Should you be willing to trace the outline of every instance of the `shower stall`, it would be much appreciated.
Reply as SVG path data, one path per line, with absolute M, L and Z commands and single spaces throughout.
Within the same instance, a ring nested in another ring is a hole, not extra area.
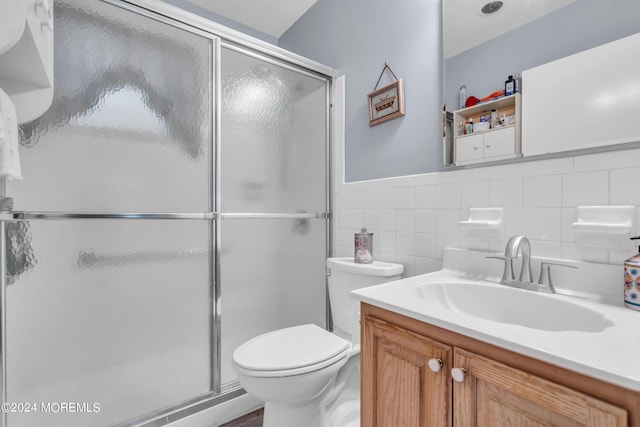
M 3 402 L 17 404 L 14 411 L 3 411 L 2 427 L 59 426 L 160 425 L 243 394 L 231 365 L 232 351 L 244 341 L 265 331 L 305 323 L 327 323 L 325 266 L 329 245 L 329 166 L 331 86 L 333 70 L 246 38 L 154 0 L 55 0 L 55 94 L 52 106 L 41 118 L 20 127 L 23 181 L 7 182 L 2 191 L 15 202 L 2 213 L 0 324 Z

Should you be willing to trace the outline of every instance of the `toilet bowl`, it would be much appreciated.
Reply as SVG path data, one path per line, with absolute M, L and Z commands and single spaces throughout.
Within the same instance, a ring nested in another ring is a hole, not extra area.
M 248 393 L 265 402 L 263 427 L 340 427 L 359 425 L 359 306 L 358 302 L 350 297 L 351 290 L 399 279 L 403 269 L 403 265 L 376 261 L 371 264 L 355 264 L 352 258 L 328 258 L 327 263 L 330 302 L 335 327 L 333 333 L 313 324 L 299 325 L 266 333 L 247 341 L 236 349 L 233 355 L 233 364 L 240 383 Z

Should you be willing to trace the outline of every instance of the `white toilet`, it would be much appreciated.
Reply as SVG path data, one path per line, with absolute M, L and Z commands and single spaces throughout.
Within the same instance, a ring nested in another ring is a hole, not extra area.
M 313 324 L 309 324 L 272 331 L 251 339 L 237 348 L 233 355 L 233 364 L 241 384 L 248 393 L 265 402 L 263 427 L 334 427 L 359 426 L 359 362 L 360 346 L 359 302 L 349 296 L 352 290 L 400 279 L 403 265 L 376 261 L 371 264 L 355 264 L 352 258 L 330 258 L 326 260 L 330 301 L 334 326 L 333 334 Z

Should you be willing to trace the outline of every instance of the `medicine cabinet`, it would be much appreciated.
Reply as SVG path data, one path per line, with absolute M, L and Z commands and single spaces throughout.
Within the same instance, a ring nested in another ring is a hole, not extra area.
M 456 166 L 495 160 L 514 158 L 522 156 L 521 139 L 521 95 L 517 93 L 511 95 L 466 108 L 454 111 L 453 116 L 453 133 L 454 155 L 453 160 Z M 496 110 L 497 121 L 491 123 L 492 110 Z M 488 128 L 484 130 L 478 129 L 481 122 Z M 471 132 L 470 120 L 475 124 L 475 130 Z

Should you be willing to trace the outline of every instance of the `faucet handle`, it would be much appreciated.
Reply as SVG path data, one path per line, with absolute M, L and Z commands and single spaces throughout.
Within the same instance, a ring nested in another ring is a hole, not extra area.
M 548 286 L 551 291 L 555 293 L 555 290 L 552 281 L 551 276 L 551 272 L 550 268 L 552 265 L 555 266 L 577 269 L 577 267 L 575 266 L 560 263 L 546 262 L 541 262 L 541 268 L 540 275 L 538 280 L 538 284 Z
M 502 279 L 501 277 L 501 282 L 510 281 L 515 280 L 515 275 L 513 271 L 513 257 L 503 256 L 487 256 L 484 258 L 497 259 L 505 261 L 504 269 Z

